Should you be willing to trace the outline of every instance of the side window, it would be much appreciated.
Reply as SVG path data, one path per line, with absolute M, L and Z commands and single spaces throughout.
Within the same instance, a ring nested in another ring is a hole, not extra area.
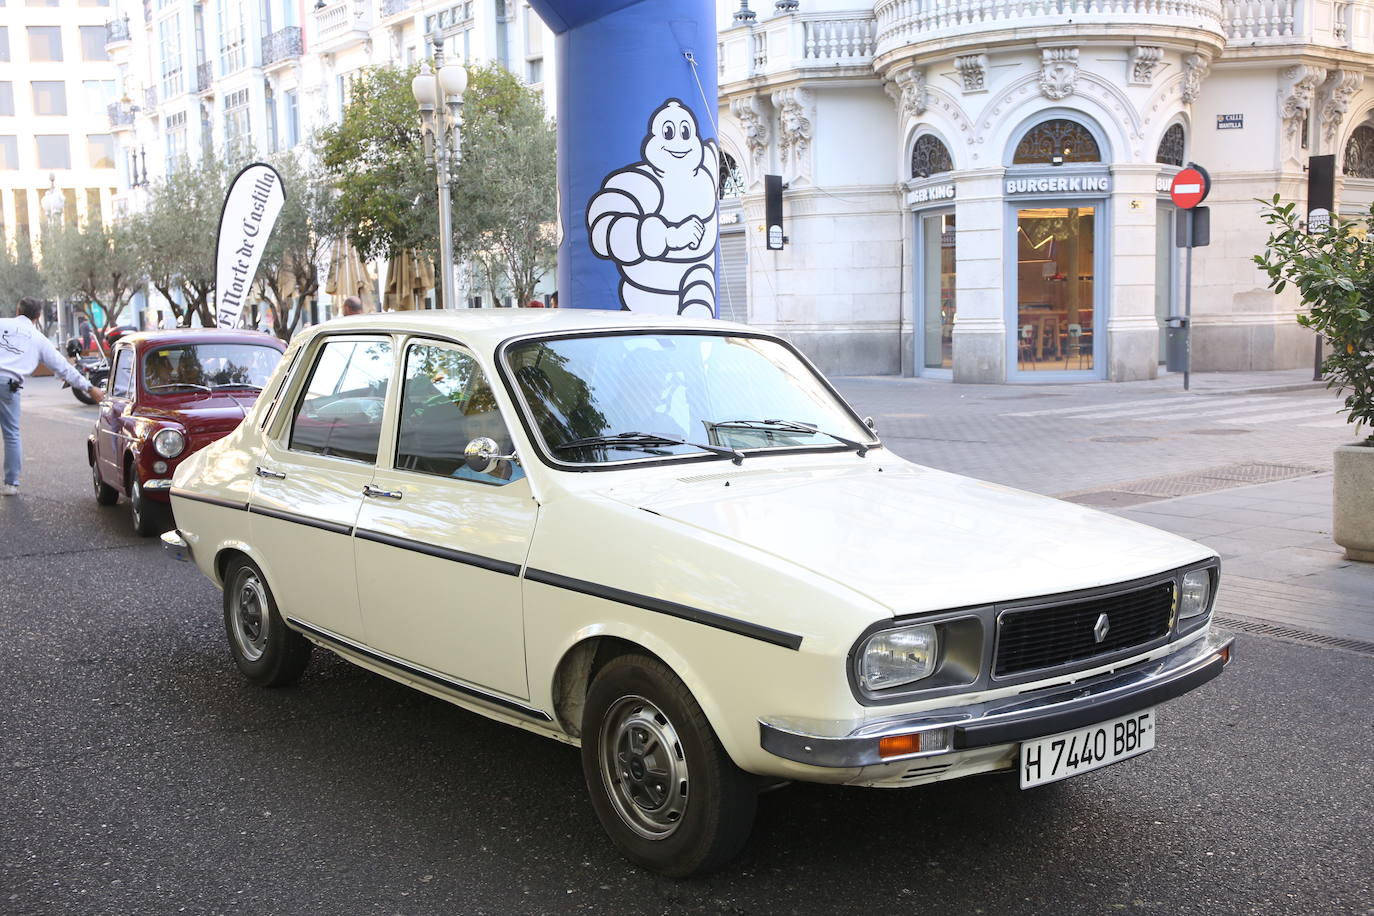
M 500 462 L 491 474 L 478 474 L 467 467 L 464 457 L 466 445 L 478 436 L 494 439 L 501 454 L 511 454 L 513 442 L 484 373 L 470 353 L 448 347 L 414 343 L 407 351 L 400 411 L 395 467 L 431 475 L 502 485 L 525 476 L 522 468 L 514 462 Z
M 132 387 L 134 352 L 129 348 L 124 348 L 118 352 L 114 368 L 111 374 L 112 381 L 111 386 L 111 397 L 131 398 L 133 394 Z
M 388 382 L 392 374 L 393 358 L 390 342 L 383 340 L 334 339 L 327 342 L 320 348 L 307 385 L 296 405 L 288 445 L 289 449 L 371 463 L 376 459 Z

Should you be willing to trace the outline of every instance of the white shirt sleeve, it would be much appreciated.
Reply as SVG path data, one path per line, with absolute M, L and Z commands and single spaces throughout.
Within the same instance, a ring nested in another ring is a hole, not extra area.
M 34 340 L 37 347 L 40 360 L 50 368 L 57 375 L 73 387 L 83 392 L 89 391 L 92 386 L 89 380 L 79 372 L 63 357 L 50 340 L 40 334 L 34 333 Z

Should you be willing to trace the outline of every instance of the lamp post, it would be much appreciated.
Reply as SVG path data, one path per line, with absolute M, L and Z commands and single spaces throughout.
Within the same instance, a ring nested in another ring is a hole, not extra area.
M 61 228 L 65 206 L 62 193 L 56 188 L 55 173 L 50 173 L 50 188 L 43 196 L 40 203 L 46 222 L 45 229 L 48 233 L 54 234 Z M 57 309 L 58 337 L 59 341 L 65 340 L 67 324 L 64 320 L 64 302 L 59 295 L 57 302 Z
M 461 145 L 461 115 L 462 101 L 467 85 L 467 74 L 464 66 L 457 63 L 443 63 L 443 36 L 437 31 L 430 36 L 437 73 L 431 70 L 427 61 L 422 61 L 420 73 L 411 81 L 412 93 L 420 110 L 426 164 L 435 166 L 439 203 L 439 235 L 442 307 L 446 309 L 457 309 L 455 293 L 450 189 L 451 171 L 458 163 Z

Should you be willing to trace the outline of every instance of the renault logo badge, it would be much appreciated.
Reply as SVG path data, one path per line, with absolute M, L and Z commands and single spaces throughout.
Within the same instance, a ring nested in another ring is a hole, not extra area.
M 1096 643 L 1102 643 L 1108 634 L 1110 627 L 1109 619 L 1107 613 L 1101 613 L 1098 618 L 1093 628 Z

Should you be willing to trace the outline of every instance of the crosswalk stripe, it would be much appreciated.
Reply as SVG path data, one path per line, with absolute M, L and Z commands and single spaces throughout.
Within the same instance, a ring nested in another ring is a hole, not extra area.
M 1071 415 L 1086 411 L 1099 411 L 1108 405 L 1100 404 L 1066 408 L 1050 408 L 1005 414 L 1010 417 L 1033 417 L 1055 415 Z M 1119 402 L 1115 407 L 1124 407 L 1143 404 L 1160 405 L 1174 402 L 1196 400 L 1196 396 L 1163 396 Z
M 1177 417 L 1196 417 L 1233 412 L 1239 409 L 1265 402 L 1264 406 L 1257 409 L 1272 409 L 1272 402 L 1280 399 L 1274 396 L 1238 396 L 1226 398 L 1210 398 L 1206 401 L 1163 408 L 1139 408 L 1121 411 L 1113 410 L 1090 414 L 1081 414 L 1075 419 L 1119 419 L 1142 420 L 1156 417 L 1166 419 Z
M 1326 419 L 1314 422 L 1296 424 L 1305 428 L 1339 428 L 1348 426 L 1352 426 L 1343 414 Z
M 1215 422 L 1225 423 L 1235 425 L 1243 425 L 1255 423 L 1264 423 L 1292 419 L 1307 419 L 1316 420 L 1321 419 L 1320 414 L 1323 410 L 1322 406 L 1314 404 L 1302 410 L 1296 410 L 1282 411 L 1260 416 L 1245 418 L 1236 417 L 1226 418 L 1218 418 Z

